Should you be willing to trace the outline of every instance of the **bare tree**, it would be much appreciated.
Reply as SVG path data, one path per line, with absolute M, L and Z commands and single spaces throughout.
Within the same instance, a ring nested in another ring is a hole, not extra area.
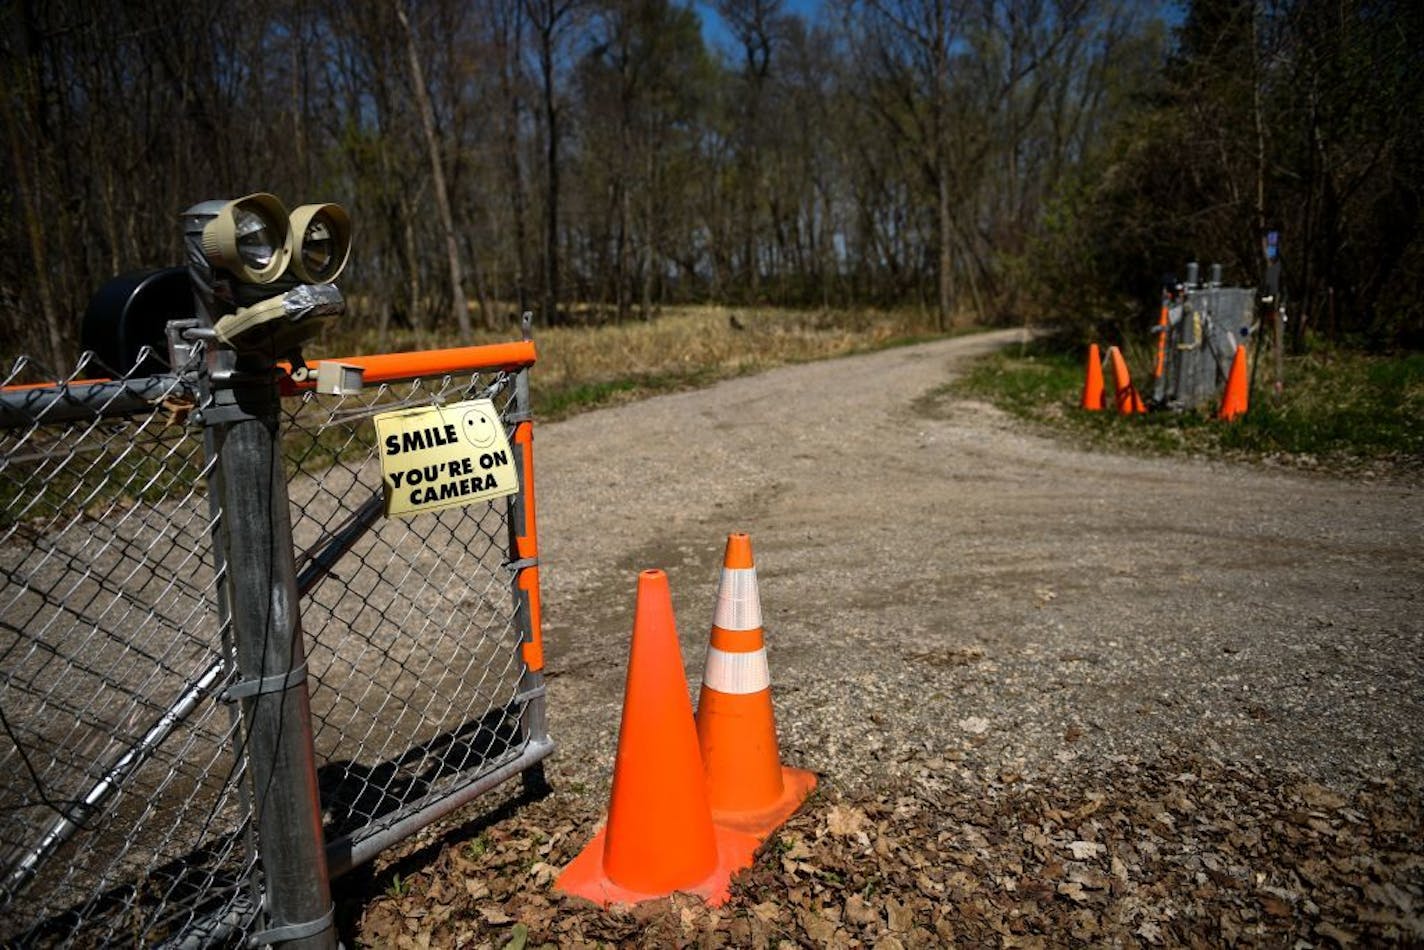
M 579 9 L 581 0 L 525 0 L 526 12 L 535 32 L 536 52 L 540 81 L 541 103 L 545 142 L 544 247 L 542 293 L 542 308 L 546 321 L 556 322 L 560 292 L 560 180 L 561 110 L 557 85 L 558 69 L 564 35 Z
M 513 281 L 518 311 L 523 312 L 529 308 L 529 257 L 528 219 L 529 199 L 522 145 L 522 124 L 526 109 L 522 60 L 526 21 L 525 5 L 519 0 L 485 0 L 485 7 L 498 74 L 502 160 L 505 176 L 505 189 L 509 198 L 514 264 Z
M 435 194 L 435 200 L 443 231 L 448 267 L 452 309 L 462 339 L 468 342 L 474 337 L 463 282 L 463 270 L 459 249 L 459 241 L 446 182 L 441 143 L 414 33 L 403 0 L 393 0 L 395 14 L 403 30 L 412 85 L 427 148 Z

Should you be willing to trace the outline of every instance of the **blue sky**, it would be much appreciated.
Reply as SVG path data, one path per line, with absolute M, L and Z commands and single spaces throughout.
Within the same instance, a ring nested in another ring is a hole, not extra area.
M 701 18 L 704 39 L 710 46 L 737 54 L 734 41 L 717 13 L 711 0 L 692 0 L 692 5 Z M 1187 0 L 1144 0 L 1143 5 L 1156 11 L 1170 28 L 1179 28 L 1186 15 Z M 822 16 L 826 0 L 783 0 L 783 10 L 800 14 L 809 22 L 815 22 Z
M 693 0 L 693 7 L 701 18 L 704 39 L 710 46 L 727 51 L 736 52 L 734 40 L 723 24 L 712 3 L 705 0 Z M 810 22 L 815 22 L 821 15 L 823 7 L 823 0 L 784 0 L 783 11 L 798 13 Z

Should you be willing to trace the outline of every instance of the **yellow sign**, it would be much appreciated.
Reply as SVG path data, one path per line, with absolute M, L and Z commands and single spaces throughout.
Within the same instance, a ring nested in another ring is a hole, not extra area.
M 383 413 L 374 417 L 385 489 L 387 516 L 401 517 L 470 504 L 512 494 L 519 488 L 509 443 L 491 399 L 478 399 L 445 406 L 434 406 Z

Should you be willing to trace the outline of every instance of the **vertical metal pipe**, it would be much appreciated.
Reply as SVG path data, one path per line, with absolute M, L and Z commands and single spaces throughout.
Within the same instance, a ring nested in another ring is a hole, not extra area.
M 214 427 L 219 459 L 233 641 L 240 681 L 228 691 L 242 702 L 246 753 L 261 852 L 269 941 L 277 945 L 303 950 L 336 946 L 329 915 L 332 905 L 326 862 L 313 746 L 288 499 L 281 455 L 278 396 L 271 365 L 239 366 L 213 411 L 222 414 Z
M 334 950 L 336 943 L 314 755 L 289 506 L 280 442 L 280 407 L 274 354 L 241 356 L 227 348 L 212 348 L 206 356 L 211 399 L 205 398 L 202 414 L 217 461 L 209 488 L 221 499 L 219 563 L 226 565 L 226 599 L 238 681 L 223 695 L 241 702 L 242 738 L 263 876 L 265 929 L 250 937 L 257 943 L 301 950 Z M 226 204 L 216 199 L 192 206 L 182 214 L 186 256 L 200 323 L 212 327 L 220 311 L 230 310 L 237 302 L 230 275 L 215 270 L 206 257 L 203 229 Z
M 539 578 L 532 439 L 532 406 L 530 397 L 528 367 L 518 370 L 514 380 L 513 417 L 516 421 L 512 442 L 519 489 L 508 501 L 509 543 L 511 559 L 520 565 L 515 571 L 513 586 L 516 626 L 520 636 L 525 669 L 521 677 L 519 693 L 529 696 L 521 717 L 521 736 L 525 743 L 545 744 L 548 740 L 543 669 L 543 647 L 540 611 Z M 541 760 L 521 773 L 524 789 L 530 795 L 543 795 L 549 790 Z M 524 315 L 524 331 L 527 340 L 530 326 L 530 313 Z
M 222 516 L 224 489 L 223 470 L 220 462 L 217 426 L 205 426 L 203 435 L 205 468 L 208 484 L 207 498 L 212 547 L 212 562 L 216 583 L 215 602 L 222 657 L 229 671 L 238 669 L 232 634 L 231 588 L 227 581 L 227 554 L 229 546 Z M 231 368 L 232 354 L 218 354 L 205 347 L 202 370 L 198 373 L 199 405 L 205 407 L 213 404 L 215 396 L 212 384 L 212 373 L 221 361 Z M 261 858 L 252 820 L 252 804 L 246 783 L 238 783 L 237 794 L 243 817 L 243 839 L 249 860 Z M 226 703 L 230 733 L 236 741 L 232 750 L 234 774 L 239 773 L 244 751 L 240 744 L 243 733 L 240 713 L 235 704 Z M 261 894 L 256 875 L 248 874 L 246 883 L 248 899 L 253 907 L 261 907 Z M 170 359 L 173 366 L 179 365 L 172 338 L 170 338 Z M 203 302 L 194 295 L 197 313 L 205 313 Z M 197 320 L 197 324 L 211 321 Z

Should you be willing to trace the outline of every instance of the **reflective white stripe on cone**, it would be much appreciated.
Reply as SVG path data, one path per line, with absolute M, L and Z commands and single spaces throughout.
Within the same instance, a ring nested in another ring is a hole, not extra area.
M 696 720 L 713 818 L 719 824 L 748 832 L 763 840 L 801 805 L 817 781 L 813 773 L 781 766 L 771 694 L 769 669 L 764 642 L 758 584 L 748 536 L 738 533 L 728 537 Z

